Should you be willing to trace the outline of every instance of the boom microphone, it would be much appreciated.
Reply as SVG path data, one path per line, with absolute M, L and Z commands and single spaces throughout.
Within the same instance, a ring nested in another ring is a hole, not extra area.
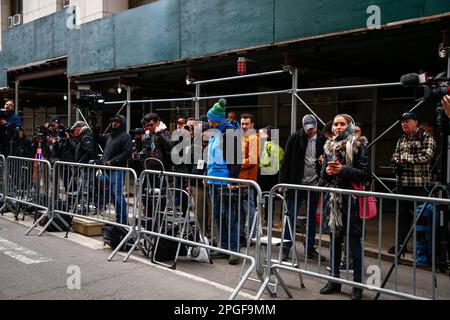
M 401 77 L 400 81 L 403 86 L 409 88 L 414 88 L 427 82 L 428 78 L 427 73 L 420 74 L 414 73 L 409 73 L 411 74 L 406 74 Z

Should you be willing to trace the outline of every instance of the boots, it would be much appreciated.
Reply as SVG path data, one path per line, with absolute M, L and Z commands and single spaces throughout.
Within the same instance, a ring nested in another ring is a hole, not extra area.
M 352 300 L 362 300 L 362 296 L 363 290 L 359 288 L 354 287 L 352 290 Z
M 320 290 L 320 294 L 325 295 L 331 294 L 334 293 L 340 293 L 341 291 L 341 284 L 336 283 L 334 282 L 328 281 L 325 287 L 324 287 Z

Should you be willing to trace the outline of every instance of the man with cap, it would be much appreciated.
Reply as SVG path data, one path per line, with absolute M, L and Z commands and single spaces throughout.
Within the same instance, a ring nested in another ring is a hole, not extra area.
M 431 162 L 435 153 L 436 143 L 432 135 L 428 132 L 419 129 L 418 124 L 418 118 L 416 114 L 412 112 L 406 112 L 400 117 L 401 125 L 404 134 L 400 138 L 397 143 L 396 148 L 391 160 L 392 165 L 397 177 L 398 193 L 415 196 L 427 196 L 429 192 L 429 187 L 431 184 Z M 412 225 L 413 218 L 415 214 L 413 207 L 414 203 L 410 201 L 400 201 L 399 208 L 400 208 L 399 217 L 398 243 L 387 251 L 391 254 L 395 254 L 397 248 L 399 252 L 406 252 L 407 248 L 401 248 L 402 245 Z
M 71 134 L 74 139 L 76 143 L 75 156 L 75 162 L 87 164 L 91 161 L 97 159 L 97 148 L 95 142 L 94 136 L 92 130 L 88 127 L 86 123 L 82 121 L 78 121 L 72 126 L 70 135 Z
M 207 176 L 226 178 L 237 178 L 239 173 L 240 167 L 237 163 L 237 157 L 238 153 L 237 146 L 231 139 L 227 141 L 228 137 L 232 137 L 234 141 L 234 136 L 226 133 L 236 129 L 226 118 L 225 110 L 226 106 L 226 99 L 220 99 L 209 111 L 207 114 L 209 126 L 212 128 L 209 136 L 207 170 Z M 230 194 L 228 183 L 215 180 L 209 180 L 210 190 L 214 220 L 219 234 L 220 244 L 220 248 L 238 252 L 239 238 L 239 230 L 236 204 L 232 202 L 231 208 L 229 205 L 230 199 L 225 195 Z M 240 258 L 232 255 L 229 259 L 229 264 L 235 265 L 240 263 Z M 211 258 L 228 258 L 228 256 L 214 251 Z M 227 151 L 234 154 L 227 156 Z
M 284 158 L 280 172 L 280 183 L 299 185 L 318 186 L 319 180 L 320 165 L 318 159 L 324 152 L 325 137 L 317 131 L 317 120 L 313 115 L 307 114 L 303 119 L 303 128 L 290 136 L 286 145 Z M 292 229 L 291 232 L 295 232 L 294 223 L 301 205 L 304 201 L 308 211 L 307 241 L 305 241 L 305 253 L 308 259 L 319 260 L 319 255 L 315 248 L 316 224 L 316 215 L 319 197 L 319 192 L 310 192 L 309 197 L 307 191 L 299 191 L 296 195 L 296 191 L 289 191 L 287 196 L 288 206 L 288 211 Z M 288 242 L 283 248 L 283 257 L 285 261 L 288 258 L 292 243 Z M 291 240 L 291 236 L 286 224 L 285 233 L 285 240 Z M 320 260 L 325 262 L 325 258 L 321 256 Z

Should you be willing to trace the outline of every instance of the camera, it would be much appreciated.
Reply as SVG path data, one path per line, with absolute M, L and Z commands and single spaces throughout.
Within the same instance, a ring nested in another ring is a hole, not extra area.
M 414 73 L 403 75 L 400 80 L 402 85 L 408 88 L 419 88 L 423 89 L 423 96 L 419 100 L 431 101 L 436 102 L 440 101 L 444 96 L 450 94 L 450 88 L 449 84 L 450 78 L 445 77 L 446 73 L 444 72 L 439 74 L 435 77 L 428 77 L 428 73 L 418 74 Z
M 5 118 L 7 115 L 7 110 L 5 109 L 0 109 L 0 118 Z
M 391 167 L 393 170 L 395 175 L 401 177 L 403 173 L 405 165 L 406 164 L 404 160 L 396 159 L 398 160 L 392 161 L 391 166 Z
M 137 135 L 141 135 L 145 134 L 145 130 L 142 128 L 136 128 L 135 130 L 131 130 L 130 133 L 130 135 L 134 136 Z
M 104 104 L 105 100 L 101 92 L 97 91 L 87 91 L 82 94 L 80 98 L 77 99 L 77 103 L 82 107 L 85 107 L 89 109 L 95 109 L 100 105 Z

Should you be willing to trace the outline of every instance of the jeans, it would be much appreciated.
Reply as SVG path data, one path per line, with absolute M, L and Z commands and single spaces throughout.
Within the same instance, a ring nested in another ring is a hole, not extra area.
M 214 221 L 218 231 L 220 243 L 220 248 L 238 252 L 238 244 L 239 240 L 237 215 L 236 212 L 236 205 L 232 203 L 230 208 L 229 202 L 229 198 L 226 194 L 227 186 L 223 185 L 210 186 L 210 193 L 213 211 Z
M 340 266 L 342 255 L 342 245 L 345 234 L 346 233 L 340 232 L 337 238 L 335 234 L 331 234 L 330 257 L 330 263 L 332 270 L 331 274 L 333 277 L 340 278 Z M 349 247 L 351 254 L 353 257 L 353 268 L 354 272 L 353 277 L 354 282 L 361 283 L 362 279 L 362 249 L 361 238 L 350 234 L 348 237 L 349 239 Z M 337 249 L 333 251 L 333 247 Z M 332 245 L 334 240 L 334 246 Z M 346 265 L 349 266 L 349 264 Z
M 187 195 L 183 192 L 182 193 L 181 189 L 184 190 L 186 186 L 185 187 L 186 183 L 187 180 L 183 180 L 183 178 L 178 177 L 174 177 L 174 192 L 173 197 L 172 199 L 174 204 L 177 208 L 181 203 L 181 210 L 184 216 L 185 216 L 187 212 L 189 199 Z
M 248 196 L 244 196 L 241 200 L 242 202 L 240 216 L 240 235 L 243 239 L 247 234 L 249 235 L 252 227 L 255 215 L 255 204 L 254 200 L 255 190 L 251 189 L 250 188 Z M 245 226 L 248 219 L 248 228 L 247 233 Z M 251 237 L 256 234 L 256 225 L 254 231 L 253 229 L 253 233 Z
M 111 170 L 109 175 L 110 185 L 112 189 L 111 195 L 111 199 L 114 204 L 116 212 L 116 222 L 118 223 L 127 225 L 128 223 L 127 205 L 123 191 L 123 171 Z
M 308 230 L 307 241 L 305 241 L 305 251 L 313 250 L 315 246 L 316 226 L 316 216 L 318 204 L 319 196 L 319 192 L 310 192 L 310 197 L 308 217 Z M 291 224 L 291 228 L 294 229 L 294 222 L 297 216 L 298 211 L 302 203 L 305 202 L 305 206 L 308 201 L 308 191 L 302 190 L 297 192 L 297 204 L 295 198 L 295 192 L 291 192 L 288 196 L 288 211 L 289 219 Z M 292 240 L 287 224 L 285 225 L 284 238 L 286 240 Z M 283 249 L 285 253 L 289 252 L 292 244 L 287 243 Z M 295 234 L 296 230 L 290 230 Z M 295 211 L 297 205 L 297 213 Z

